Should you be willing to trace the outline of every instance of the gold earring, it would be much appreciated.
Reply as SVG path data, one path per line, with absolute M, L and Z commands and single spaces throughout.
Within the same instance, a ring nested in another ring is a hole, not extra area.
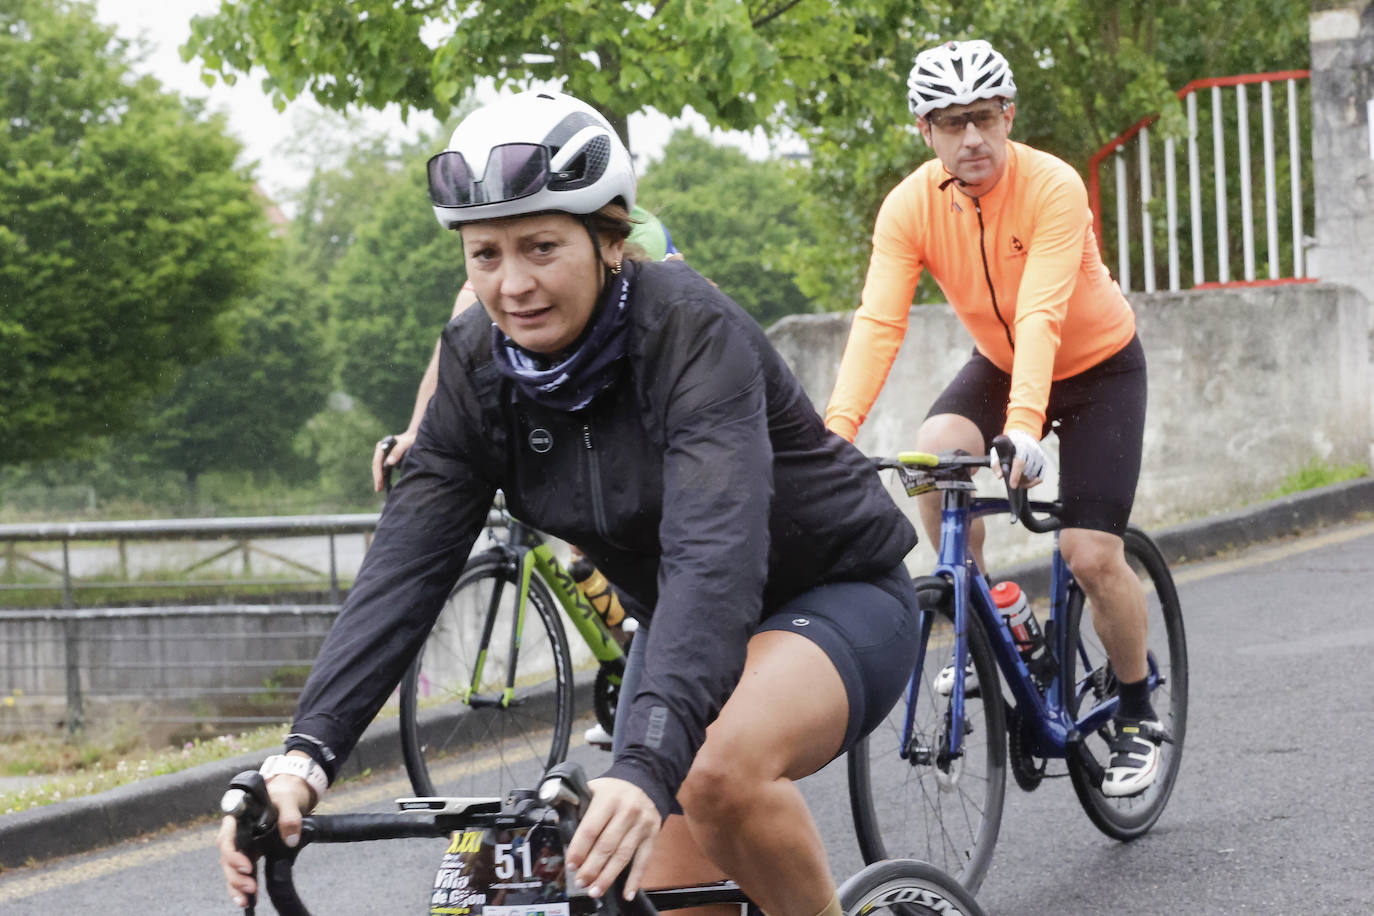
M 617 261 L 609 267 L 610 271 L 613 276 L 619 276 L 622 270 L 622 261 Z

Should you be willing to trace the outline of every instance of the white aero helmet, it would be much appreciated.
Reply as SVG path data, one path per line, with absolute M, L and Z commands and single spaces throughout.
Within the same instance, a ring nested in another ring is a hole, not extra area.
M 981 99 L 998 98 L 1015 99 L 1016 89 L 1011 70 L 1005 58 L 986 41 L 980 40 L 950 41 L 918 53 L 908 79 L 908 102 L 913 114 L 923 117 L 932 110 L 958 104 L 967 104 Z
M 569 95 L 547 91 L 526 91 L 483 107 L 469 114 L 456 128 L 446 149 L 428 161 L 429 192 L 436 217 L 444 228 L 455 229 L 467 222 L 553 211 L 586 215 L 617 199 L 629 210 L 634 207 L 636 183 L 630 154 L 605 118 L 591 106 Z

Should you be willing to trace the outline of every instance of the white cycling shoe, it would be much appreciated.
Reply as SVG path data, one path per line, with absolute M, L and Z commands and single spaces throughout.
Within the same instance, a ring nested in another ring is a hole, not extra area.
M 587 744 L 597 747 L 603 750 L 610 750 L 612 746 L 612 736 L 598 723 L 584 731 L 584 738 Z
M 1154 783 L 1160 768 L 1161 744 L 1165 740 L 1162 724 L 1157 720 L 1146 720 L 1118 717 L 1113 720 L 1114 734 L 1108 744 L 1112 756 L 1104 774 L 1101 788 L 1104 796 L 1114 798 L 1130 797 L 1142 793 Z
M 935 694 L 945 697 L 952 696 L 955 677 L 955 666 L 952 660 L 938 672 L 932 682 L 932 688 Z M 973 695 L 978 690 L 978 678 L 971 657 L 965 666 L 964 685 L 965 696 Z

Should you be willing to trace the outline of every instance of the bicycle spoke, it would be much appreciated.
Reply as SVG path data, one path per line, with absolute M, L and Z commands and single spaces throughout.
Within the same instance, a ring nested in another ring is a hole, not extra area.
M 1128 529 L 1125 540 L 1127 560 L 1141 578 L 1147 597 L 1149 661 L 1157 683 L 1149 699 L 1167 734 L 1177 739 L 1161 745 L 1159 777 L 1141 795 L 1124 798 L 1107 798 L 1101 791 L 1096 776 L 1110 756 L 1106 743 L 1109 735 L 1105 725 L 1090 735 L 1069 761 L 1074 788 L 1089 818 L 1105 833 L 1117 839 L 1133 839 L 1150 829 L 1162 812 L 1170 796 L 1180 763 L 1181 744 L 1186 726 L 1187 694 L 1187 662 L 1182 613 L 1168 569 L 1152 542 L 1139 529 Z M 1090 672 L 1077 682 L 1075 718 L 1082 723 L 1091 713 L 1091 708 L 1114 696 L 1117 685 L 1091 622 L 1091 611 L 1081 590 L 1072 590 L 1065 623 L 1078 648 L 1071 658 L 1081 671 Z
M 1004 790 L 1006 744 L 994 738 L 1005 735 L 1002 706 L 971 692 L 965 694 L 965 736 L 959 756 L 950 758 L 947 747 L 949 699 L 933 690 L 934 674 L 952 649 L 952 632 L 944 617 L 931 635 L 923 666 L 931 677 L 923 676 L 912 707 L 911 749 L 906 758 L 892 752 L 899 747 L 909 703 L 901 701 L 882 727 L 868 739 L 862 754 L 851 754 L 850 788 L 861 849 L 869 862 L 887 858 L 912 858 L 937 862 L 968 885 L 977 886 L 989 864 L 998 829 Z M 996 684 L 997 672 L 981 628 L 970 641 L 970 654 L 980 684 Z
M 455 755 L 477 754 L 493 761 L 483 777 L 470 773 L 444 785 L 442 794 L 469 795 L 497 794 L 516 786 L 514 765 L 533 758 L 543 766 L 561 759 L 566 752 L 571 719 L 571 665 L 555 604 L 542 580 L 532 579 L 525 599 L 523 624 L 517 629 L 521 593 L 512 580 L 511 565 L 500 555 L 471 564 L 460 578 L 403 690 L 402 733 L 408 771 L 417 792 L 435 788 L 428 765 Z M 421 740 L 421 720 L 427 733 Z M 420 694 L 422 678 L 427 690 Z M 480 681 L 473 673 L 480 667 Z

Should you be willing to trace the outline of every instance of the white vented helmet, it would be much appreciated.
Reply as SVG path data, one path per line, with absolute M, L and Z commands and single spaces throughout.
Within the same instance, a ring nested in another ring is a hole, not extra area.
M 636 183 L 630 154 L 605 118 L 591 106 L 569 95 L 546 91 L 526 91 L 471 112 L 456 128 L 446 150 L 428 160 L 430 195 L 436 217 L 445 228 L 454 229 L 467 222 L 552 211 L 586 215 L 617 199 L 628 209 L 634 207 Z
M 908 79 L 908 100 L 912 113 L 922 117 L 932 110 L 958 104 L 967 104 L 982 99 L 997 98 L 1014 99 L 1017 92 L 1011 70 L 1005 58 L 986 41 L 981 40 L 950 41 L 918 53 Z

